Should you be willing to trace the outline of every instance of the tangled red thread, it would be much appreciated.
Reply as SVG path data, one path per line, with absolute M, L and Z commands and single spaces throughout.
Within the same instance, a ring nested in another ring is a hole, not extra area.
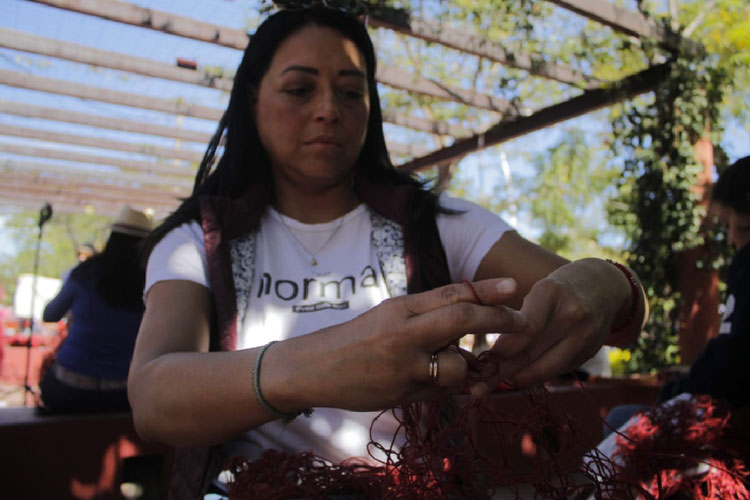
M 676 498 L 749 500 L 750 419 L 747 414 L 733 417 L 726 407 L 706 396 L 657 407 L 637 418 L 636 423 L 617 436 L 618 451 L 609 458 L 580 439 L 575 421 L 549 401 L 546 387 L 521 390 L 531 411 L 521 418 L 483 400 L 471 401 L 460 408 L 450 396 L 423 403 L 414 403 L 390 410 L 399 423 L 391 443 L 403 442 L 402 447 L 386 446 L 371 439 L 370 456 L 378 465 L 351 460 L 337 465 L 308 453 L 290 454 L 268 449 L 260 459 L 253 462 L 235 457 L 229 465 L 234 478 L 229 490 L 229 500 L 278 500 L 295 499 L 330 500 L 333 494 L 365 500 L 491 500 L 500 488 L 520 499 L 540 499 L 573 500 L 663 500 Z M 489 350 L 476 357 L 467 351 L 459 350 L 467 361 L 470 383 L 491 380 L 500 368 L 497 354 Z M 509 452 L 523 436 L 536 451 L 530 466 L 518 471 Z M 467 283 L 478 303 L 482 303 L 471 283 Z M 376 449 L 385 459 L 374 459 Z
M 746 414 L 733 416 L 724 407 L 705 396 L 673 405 L 657 407 L 641 416 L 634 425 L 618 437 L 619 451 L 612 458 L 586 448 L 573 420 L 550 404 L 547 391 L 542 388 L 522 391 L 532 411 L 521 419 L 483 401 L 473 401 L 460 408 L 449 398 L 436 399 L 427 403 L 407 405 L 392 411 L 400 423 L 393 442 L 405 441 L 400 449 L 373 442 L 369 445 L 387 457 L 376 464 L 350 461 L 335 465 L 309 453 L 289 454 L 270 449 L 255 462 L 235 457 L 229 466 L 234 478 L 229 491 L 230 500 L 330 499 L 331 495 L 350 495 L 367 500 L 441 500 L 445 499 L 490 500 L 501 489 L 518 498 L 583 500 L 587 498 L 621 500 L 682 498 L 739 500 L 750 498 L 748 463 L 750 455 L 750 421 Z M 530 466 L 516 470 L 509 452 L 520 436 L 528 436 L 538 450 Z M 585 465 L 580 458 L 588 453 Z

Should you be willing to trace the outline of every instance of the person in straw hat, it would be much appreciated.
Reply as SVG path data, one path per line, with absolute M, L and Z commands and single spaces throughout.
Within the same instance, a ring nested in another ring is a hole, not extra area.
M 144 308 L 141 296 L 144 283 L 144 274 L 140 265 L 139 254 L 141 243 L 154 226 L 151 217 L 126 205 L 121 210 L 118 217 L 111 227 L 111 234 L 102 252 L 81 263 L 73 269 L 58 295 L 46 306 L 43 317 L 44 321 L 58 321 L 70 311 L 75 320 L 66 338 L 58 350 L 55 361 L 44 374 L 40 382 L 42 412 L 129 411 L 126 390 L 127 376 L 137 334 Z

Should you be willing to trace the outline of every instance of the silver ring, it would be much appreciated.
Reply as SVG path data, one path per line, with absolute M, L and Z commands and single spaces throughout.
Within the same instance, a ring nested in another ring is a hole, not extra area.
M 437 383 L 439 376 L 439 361 L 438 354 L 434 353 L 431 356 L 430 361 L 428 367 L 429 378 L 432 383 Z

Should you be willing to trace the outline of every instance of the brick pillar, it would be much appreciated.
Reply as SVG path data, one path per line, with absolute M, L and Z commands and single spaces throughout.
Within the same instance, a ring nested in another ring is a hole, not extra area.
M 682 295 L 683 301 L 679 318 L 680 322 L 679 345 L 682 365 L 690 365 L 703 350 L 708 340 L 718 334 L 720 319 L 718 311 L 719 303 L 719 280 L 717 272 L 695 268 L 698 260 L 709 260 L 712 251 L 709 244 L 705 244 L 678 255 L 678 288 Z M 709 139 L 705 136 L 696 143 L 696 157 L 704 169 L 695 188 L 701 195 L 703 204 L 707 207 L 709 199 L 705 189 L 712 183 L 713 163 L 713 148 Z

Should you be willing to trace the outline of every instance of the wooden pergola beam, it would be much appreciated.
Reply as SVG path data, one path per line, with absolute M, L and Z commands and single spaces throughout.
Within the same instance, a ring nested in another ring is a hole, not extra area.
M 497 112 L 503 114 L 509 113 L 514 109 L 508 100 L 453 86 L 447 85 L 392 67 L 380 67 L 377 71 L 377 78 L 380 83 L 403 90 L 463 104 L 473 107 Z
M 25 156 L 84 163 L 98 165 L 104 165 L 156 175 L 163 176 L 165 182 L 172 182 L 179 186 L 192 187 L 192 178 L 195 174 L 194 169 L 177 168 L 162 163 L 139 161 L 115 157 L 95 155 L 53 148 L 32 146 L 21 144 L 13 144 L 0 141 L 0 152 Z
M 497 124 L 481 134 L 457 141 L 452 145 L 403 164 L 397 168 L 409 171 L 417 171 L 456 160 L 471 152 L 495 145 L 539 129 L 588 113 L 653 89 L 669 73 L 669 62 L 646 69 L 605 88 L 588 91 L 567 101 L 547 107 L 527 117 L 520 117 Z
M 78 168 L 68 165 L 57 164 L 5 158 L 0 160 L 0 171 L 33 174 L 52 182 L 58 183 L 61 189 L 66 189 L 71 182 L 76 181 L 95 183 L 101 188 L 135 188 L 140 192 L 156 195 L 166 192 L 170 192 L 175 196 L 187 196 L 191 191 L 191 186 L 180 185 L 160 176 L 112 171 L 107 171 Z
M 112 190 L 95 183 L 71 182 L 63 186 L 53 180 L 47 179 L 41 176 L 33 177 L 4 172 L 0 172 L 0 188 L 19 194 L 23 193 L 36 197 L 37 204 L 55 196 L 59 199 L 73 200 L 88 203 L 100 201 L 123 204 L 127 203 L 135 205 L 170 208 L 178 205 L 179 201 L 174 195 L 168 192 L 156 193 L 145 193 L 139 190 L 129 189 Z
M 153 125 L 143 122 L 128 121 L 120 119 L 115 120 L 97 115 L 60 110 L 52 108 L 0 100 L 0 112 L 27 117 L 46 119 L 111 129 L 199 142 L 205 144 L 211 140 L 211 134 Z M 45 131 L 37 129 L 0 124 L 0 135 L 29 138 L 66 144 L 73 144 L 121 151 L 134 152 L 167 158 L 177 158 L 184 153 L 190 153 L 189 161 L 200 162 L 201 154 L 183 150 L 163 148 L 155 150 L 150 146 L 107 140 L 79 135 Z M 409 144 L 397 143 L 388 141 L 388 150 L 395 154 L 409 156 L 420 156 L 426 154 L 425 148 Z M 188 168 L 161 164 L 164 173 L 186 174 Z M 460 127 L 449 128 L 445 127 L 437 132 L 447 135 L 451 132 L 467 134 L 467 130 Z M 416 126 L 429 127 L 427 120 Z M 194 171 L 190 169 L 189 175 L 194 175 Z
M 59 193 L 52 190 L 19 184 L 6 186 L 0 185 L 0 197 L 5 200 L 11 202 L 14 208 L 39 209 L 44 202 L 50 203 L 56 213 L 79 213 L 87 211 L 90 207 L 94 207 L 94 212 L 100 215 L 116 216 L 125 204 L 129 204 L 134 208 L 143 210 L 148 208 L 154 210 L 155 219 L 162 218 L 177 207 L 177 202 L 170 204 L 161 204 L 127 198 L 122 193 L 116 196 L 93 196 L 89 193 L 85 192 L 78 193 L 70 192 Z
M 73 111 L 35 105 L 28 103 L 19 103 L 0 99 L 0 112 L 18 116 L 79 124 L 94 127 L 163 137 L 185 141 L 206 144 L 211 140 L 212 134 L 193 130 L 156 125 L 149 123 L 129 120 Z
M 248 34 L 241 30 L 203 22 L 187 17 L 138 6 L 116 0 L 31 0 L 38 3 L 143 28 L 147 28 L 178 36 L 211 43 L 244 51 L 249 39 Z
M 100 67 L 104 67 L 167 80 L 218 89 L 227 92 L 231 91 L 233 81 L 226 78 L 213 78 L 202 72 L 170 65 L 148 59 L 115 52 L 98 49 L 78 44 L 43 37 L 8 28 L 0 28 L 0 46 L 15 50 L 37 54 Z
M 218 122 L 223 114 L 223 109 L 188 104 L 184 102 L 145 96 L 137 94 L 118 91 L 56 79 L 4 70 L 0 69 L 0 84 L 44 92 L 132 107 L 210 120 Z M 436 129 L 451 132 L 467 131 L 463 128 L 420 119 L 403 116 L 397 113 L 383 113 L 384 119 L 391 123 L 434 134 Z M 457 133 L 457 136 L 468 135 Z
M 427 154 L 430 150 L 419 144 L 395 142 L 387 142 L 387 148 L 390 154 L 395 155 L 416 157 L 414 156 L 421 156 Z
M 77 44 L 42 37 L 7 28 L 0 28 L 0 45 L 8 48 L 81 63 L 129 72 L 151 77 L 214 88 L 227 92 L 231 91 L 233 81 L 225 78 L 212 78 L 200 72 L 177 67 L 144 58 L 92 48 Z M 470 106 L 504 113 L 512 108 L 507 100 L 470 90 L 444 84 L 394 68 L 379 67 L 376 77 L 379 82 L 392 87 L 441 99 L 461 103 Z M 101 0 L 105 3 L 112 0 Z
M 563 83 L 584 88 L 595 88 L 603 82 L 578 70 L 566 66 L 547 62 L 540 54 L 531 54 L 519 51 L 510 50 L 481 36 L 463 32 L 437 23 L 414 17 L 399 16 L 391 9 L 376 9 L 368 19 L 369 25 L 390 29 L 412 37 L 439 44 L 507 66 L 523 70 L 531 74 Z
M 464 137 L 471 134 L 471 130 L 459 124 L 444 122 L 438 122 L 386 109 L 382 109 L 381 112 L 383 117 L 383 121 L 390 124 L 437 135 L 448 135 L 454 137 Z
M 660 24 L 638 12 L 619 7 L 609 0 L 547 0 L 552 3 L 599 23 L 610 27 L 616 31 L 640 38 L 650 38 L 659 42 L 662 46 L 671 50 L 679 50 L 682 46 L 691 51 L 699 50 L 700 44 L 690 39 L 682 37 L 678 34 L 670 31 Z
M 114 217 L 118 214 L 124 204 L 116 202 L 104 202 L 100 201 L 96 203 L 88 202 L 81 199 L 68 199 L 67 197 L 55 196 L 51 196 L 47 198 L 34 193 L 29 193 L 12 189 L 7 189 L 0 186 L 0 196 L 9 203 L 0 207 L 0 213 L 7 213 L 17 209 L 26 210 L 38 210 L 42 206 L 42 202 L 47 202 L 52 205 L 55 213 L 74 213 L 72 214 L 84 213 L 92 209 L 95 214 L 100 215 Z M 154 207 L 132 207 L 138 209 L 153 208 Z M 165 213 L 168 209 L 162 209 Z
M 20 137 L 64 144 L 71 144 L 81 146 L 127 152 L 164 158 L 184 160 L 194 163 L 199 163 L 204 155 L 195 151 L 159 147 L 147 144 L 118 141 L 98 137 L 60 132 L 53 132 L 34 128 L 22 127 L 0 123 L 0 134 L 15 137 Z M 192 175 L 196 169 L 188 166 L 167 165 L 162 163 L 163 173 L 181 175 Z
M 216 121 L 220 120 L 224 110 L 197 105 L 191 105 L 183 100 L 171 100 L 118 91 L 56 79 L 4 70 L 0 70 L 0 84 L 55 94 L 87 99 L 150 110 Z

